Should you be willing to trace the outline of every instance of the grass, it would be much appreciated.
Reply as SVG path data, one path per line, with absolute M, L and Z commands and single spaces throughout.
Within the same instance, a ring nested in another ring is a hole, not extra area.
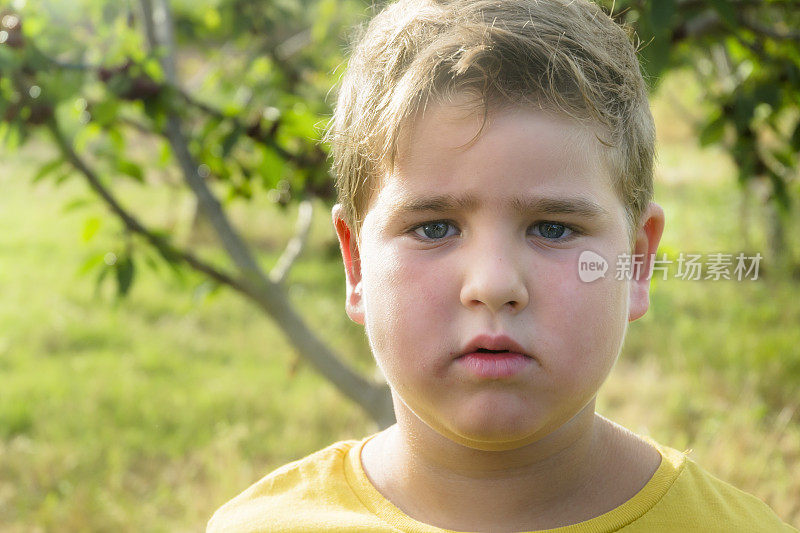
M 286 462 L 338 439 L 365 433 L 372 427 L 356 408 L 341 398 L 333 388 L 302 365 L 295 369 L 295 356 L 274 326 L 252 307 L 230 292 L 206 293 L 200 278 L 175 279 L 167 270 L 151 271 L 141 262 L 131 297 L 117 302 L 111 282 L 96 291 L 94 275 L 81 277 L 77 272 L 88 256 L 117 250 L 118 228 L 109 223 L 88 244 L 80 238 L 85 221 L 98 213 L 93 210 L 63 212 L 62 205 L 86 192 L 77 179 L 56 188 L 44 183 L 31 188 L 27 179 L 43 147 L 33 146 L 18 154 L 5 154 L 0 203 L 1 303 L 0 366 L 0 531 L 196 531 L 219 504 L 275 464 Z M 293 297 L 320 335 L 344 352 L 367 355 L 365 350 L 350 350 L 360 340 L 344 317 L 334 320 L 335 294 L 344 292 L 339 269 L 327 273 L 310 258 L 300 262 L 292 273 Z M 150 220 L 170 217 L 168 196 L 146 204 L 133 186 L 119 188 L 127 204 L 139 202 Z M 276 253 L 265 246 L 262 256 L 266 263 Z
M 29 184 L 36 164 L 46 158 L 47 147 L 35 143 L 18 152 L 2 154 L 3 171 L 0 175 L 0 386 L 0 531 L 197 531 L 218 506 L 273 468 L 344 438 L 360 438 L 375 429 L 368 419 L 297 357 L 276 328 L 252 306 L 228 291 L 212 291 L 194 274 L 179 278 L 164 267 L 154 271 L 138 260 L 137 279 L 128 300 L 116 300 L 110 278 L 97 291 L 94 274 L 79 276 L 80 266 L 93 255 L 120 251 L 119 229 L 96 205 L 64 212 L 63 205 L 90 194 L 77 177 L 57 188 L 47 183 Z M 788 522 L 800 525 L 800 406 L 796 393 L 800 370 L 800 286 L 770 270 L 765 278 L 755 282 L 655 280 L 650 312 L 631 326 L 621 359 L 601 394 L 598 407 L 603 414 L 675 448 L 692 448 L 692 457 L 711 472 L 764 499 Z M 656 197 L 669 217 L 661 251 L 704 253 L 742 250 L 741 220 L 732 167 L 719 151 L 699 151 L 677 121 L 663 121 Z M 291 272 L 292 299 L 317 332 L 349 360 L 369 372 L 371 364 L 363 333 L 343 314 L 343 277 L 327 212 L 318 208 L 309 250 Z M 188 199 L 168 192 L 150 196 L 125 182 L 114 185 L 121 197 L 151 223 L 175 223 L 175 234 L 187 236 Z M 238 222 L 259 245 L 259 259 L 270 265 L 291 228 L 291 219 L 262 204 L 255 209 L 233 208 Z M 756 201 L 751 199 L 752 246 L 764 250 L 762 214 Z M 81 237 L 88 220 L 99 215 L 105 220 L 94 238 L 86 242 Z M 224 266 L 226 261 L 206 242 L 202 249 Z

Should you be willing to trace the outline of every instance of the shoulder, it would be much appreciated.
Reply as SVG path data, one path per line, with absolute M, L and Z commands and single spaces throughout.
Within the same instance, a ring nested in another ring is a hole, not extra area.
M 326 522 L 333 524 L 351 522 L 346 515 L 351 512 L 360 513 L 360 503 L 349 487 L 344 470 L 345 456 L 359 441 L 351 440 L 335 443 L 304 458 L 285 465 L 267 475 L 217 510 L 208 524 L 206 533 L 273 531 L 312 531 L 315 523 Z
M 796 531 L 784 522 L 761 500 L 717 478 L 702 468 L 684 454 L 668 447 L 656 445 L 662 454 L 663 460 L 674 473 L 669 487 L 655 505 L 642 518 L 651 530 L 659 526 L 671 526 L 672 530 L 714 532 L 732 531 L 767 532 L 788 532 Z

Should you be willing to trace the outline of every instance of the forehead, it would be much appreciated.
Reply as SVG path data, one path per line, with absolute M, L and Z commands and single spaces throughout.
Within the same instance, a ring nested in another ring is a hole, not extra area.
M 485 205 L 510 208 L 516 211 L 538 208 L 546 212 L 565 211 L 592 216 L 605 214 L 621 206 L 602 153 L 604 149 L 592 128 L 566 116 L 527 107 L 509 107 L 490 110 L 485 115 L 482 107 L 457 102 L 450 104 L 431 104 L 405 129 L 398 142 L 393 168 L 385 176 L 372 205 L 386 211 L 437 211 L 461 209 L 478 209 Z

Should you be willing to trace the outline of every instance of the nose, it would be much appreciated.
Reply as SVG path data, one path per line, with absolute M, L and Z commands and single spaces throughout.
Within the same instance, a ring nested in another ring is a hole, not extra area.
M 513 313 L 517 313 L 528 305 L 529 297 L 525 274 L 522 267 L 508 249 L 501 249 L 497 246 L 483 247 L 475 253 L 470 253 L 463 263 L 464 281 L 460 295 L 461 303 L 466 307 L 472 309 L 484 306 L 493 314 L 505 309 Z

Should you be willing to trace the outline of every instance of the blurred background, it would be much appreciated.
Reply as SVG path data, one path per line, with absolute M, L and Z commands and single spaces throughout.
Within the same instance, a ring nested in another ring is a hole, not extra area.
M 220 505 L 274 468 L 342 439 L 361 438 L 391 423 L 391 413 L 362 330 L 344 315 L 344 276 L 329 213 L 334 198 L 324 145 L 317 144 L 336 94 L 331 90 L 342 71 L 354 25 L 365 22 L 377 8 L 364 0 L 0 0 L 0 505 L 0 531 L 198 531 Z M 787 522 L 800 527 L 800 294 L 798 153 L 800 149 L 800 12 L 793 1 L 666 0 L 602 2 L 604 8 L 634 30 L 652 95 L 658 134 L 656 200 L 666 209 L 667 225 L 659 254 L 668 272 L 654 274 L 651 311 L 630 326 L 622 356 L 599 398 L 599 412 L 634 430 L 685 451 L 713 474 L 763 499 Z M 690 254 L 702 256 L 700 280 L 682 279 L 678 268 Z M 730 254 L 729 280 L 707 269 L 711 254 Z M 739 255 L 761 258 L 740 281 L 734 269 Z

